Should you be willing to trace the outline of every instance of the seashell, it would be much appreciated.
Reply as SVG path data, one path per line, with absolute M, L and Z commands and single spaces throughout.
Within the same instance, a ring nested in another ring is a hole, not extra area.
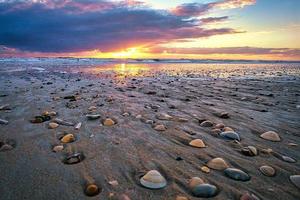
M 7 125 L 9 122 L 7 120 L 1 119 L 0 120 L 0 124 L 2 124 Z
M 282 155 L 281 158 L 283 161 L 291 163 L 295 163 L 296 161 L 296 160 L 288 156 L 286 156 Z
M 54 129 L 58 127 L 60 125 L 54 122 L 50 122 L 48 125 L 49 130 L 50 129 Z
M 62 145 L 56 145 L 58 146 L 54 146 L 52 150 L 54 151 L 52 152 L 59 152 L 63 150 L 64 148 L 64 146 Z
M 232 140 L 236 140 L 240 141 L 241 140 L 239 134 L 233 131 L 224 131 L 226 132 L 222 132 L 221 131 L 220 136 L 226 139 Z
M 200 124 L 200 126 L 205 127 L 212 127 L 213 126 L 213 122 L 212 122 L 208 120 L 204 121 Z
M 264 165 L 265 166 L 261 166 L 259 169 L 263 175 L 268 176 L 270 177 L 275 176 L 276 172 L 275 169 L 270 166 Z
M 277 135 L 279 134 L 273 131 L 269 131 L 267 132 L 266 132 L 260 135 L 260 137 L 266 140 L 273 141 L 273 142 L 277 142 L 281 141 L 281 139 L 279 135 Z
M 94 196 L 98 195 L 101 191 L 103 189 L 99 188 L 96 184 L 90 184 L 86 186 L 85 190 L 85 194 L 88 196 Z
M 73 126 L 76 125 L 72 122 L 69 122 L 62 119 L 57 118 L 56 117 L 53 121 L 58 124 L 68 126 Z
M 210 171 L 210 169 L 208 167 L 204 166 L 202 166 L 201 168 L 201 172 L 202 171 L 206 173 L 209 173 Z
M 80 162 L 84 160 L 85 157 L 84 156 L 82 153 L 75 153 L 73 154 L 72 154 L 66 157 L 63 161 L 64 164 L 75 164 Z
M 191 146 L 199 148 L 203 148 L 206 147 L 206 146 L 202 140 L 200 139 L 196 139 L 192 140 L 189 144 Z
M 103 123 L 104 126 L 112 126 L 116 123 L 110 118 L 108 118 L 104 120 Z
M 209 184 L 202 184 L 195 186 L 192 190 L 192 194 L 196 197 L 201 197 L 208 198 L 216 196 L 218 191 L 216 186 Z
M 208 167 L 212 169 L 219 170 L 223 170 L 229 167 L 225 160 L 222 158 L 213 158 L 215 159 L 211 159 L 207 164 Z
M 148 172 L 140 179 L 140 182 L 144 187 L 152 189 L 159 189 L 165 187 L 167 185 L 167 181 L 166 180 L 159 172 L 155 170 L 152 170 Z
M 228 168 L 224 170 L 225 175 L 230 178 L 238 181 L 249 181 L 251 177 L 246 173 L 243 171 L 239 169 L 233 168 Z
M 249 146 L 242 148 L 241 152 L 245 155 L 248 156 L 254 156 L 258 155 L 258 153 L 257 149 L 253 146 Z
M 300 189 L 300 175 L 292 175 L 291 177 L 290 175 L 290 180 L 294 185 Z
M 76 124 L 74 128 L 76 129 L 74 130 L 79 130 L 81 128 L 82 124 L 81 122 L 80 122 Z
M 14 147 L 12 145 L 6 144 L 0 144 L 0 152 L 7 151 L 9 151 L 13 149 Z
M 60 142 L 66 143 L 70 143 L 75 141 L 75 138 L 73 134 L 67 134 L 60 139 L 62 141 Z

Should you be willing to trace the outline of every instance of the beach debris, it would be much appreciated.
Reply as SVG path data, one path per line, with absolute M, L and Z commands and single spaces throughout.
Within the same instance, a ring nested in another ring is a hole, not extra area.
M 107 119 L 103 120 L 103 125 L 106 126 L 112 126 L 116 123 L 115 122 L 114 120 L 110 118 L 105 118 Z
M 164 188 L 167 184 L 167 182 L 165 178 L 156 170 L 151 170 L 147 172 L 140 180 L 141 185 L 142 185 L 147 188 L 154 189 L 159 189 Z
M 58 127 L 60 125 L 54 122 L 50 122 L 48 125 L 49 130 L 50 129 L 54 129 Z
M 66 121 L 62 119 L 57 118 L 56 117 L 53 121 L 58 124 L 68 126 L 73 126 L 76 125 L 72 122 Z
M 64 148 L 64 146 L 62 145 L 57 145 L 53 147 L 52 151 L 55 152 L 59 152 L 63 150 Z
M 77 152 L 75 153 L 74 153 L 70 155 L 66 156 L 66 157 L 67 158 L 63 159 L 63 163 L 66 164 L 76 164 L 84 160 L 85 156 L 84 157 L 83 153 Z
M 199 148 L 203 148 L 206 147 L 206 146 L 202 140 L 200 139 L 196 139 L 192 140 L 189 144 L 191 146 Z
M 225 160 L 222 158 L 221 158 L 217 157 L 219 158 L 214 158 L 209 161 L 208 160 L 207 166 L 212 169 L 219 170 L 223 170 L 229 167 Z
M 100 118 L 100 115 L 98 114 L 87 114 L 86 117 L 90 120 L 95 120 Z
M 205 173 L 209 173 L 210 171 L 210 170 L 207 166 L 203 166 L 200 168 L 202 172 L 203 171 Z
M 251 177 L 245 172 L 239 169 L 235 168 L 228 168 L 224 170 L 225 175 L 230 178 L 238 181 L 249 181 Z
M 191 189 L 193 196 L 198 197 L 208 198 L 213 197 L 217 195 L 218 191 L 217 187 L 214 185 L 209 184 L 205 183 L 197 185 Z
M 74 135 L 69 133 L 69 134 L 64 135 L 60 140 L 61 142 L 66 143 L 70 143 L 75 141 L 75 136 Z
M 2 124 L 7 125 L 9 122 L 7 120 L 1 119 L 0 120 L 0 124 Z
M 247 192 L 241 196 L 240 199 L 241 200 L 260 200 L 256 195 L 252 194 L 251 194 L 248 192 Z
M 226 139 L 232 140 L 236 140 L 240 141 L 241 140 L 239 134 L 233 131 L 225 131 L 223 132 L 222 133 L 221 131 L 220 136 Z
M 173 117 L 165 113 L 159 113 L 161 114 L 157 114 L 156 117 L 157 119 L 162 120 L 172 120 L 173 118 Z
M 281 141 L 281 139 L 279 135 L 277 135 L 279 134 L 273 131 L 268 131 L 260 135 L 260 137 L 266 140 L 273 141 L 273 142 L 277 142 Z
M 79 130 L 81 128 L 82 124 L 81 122 L 80 122 L 76 124 L 74 128 L 76 129 L 74 130 Z
M 195 187 L 197 185 L 203 184 L 204 182 L 201 178 L 197 177 L 192 177 L 189 181 L 189 186 L 191 189 Z
M 290 175 L 290 180 L 294 185 L 300 189 L 300 175 L 292 175 L 291 177 Z
M 263 175 L 271 177 L 275 176 L 276 172 L 274 168 L 270 166 L 266 165 L 264 165 L 259 168 L 259 169 Z
M 201 122 L 200 126 L 205 127 L 212 127 L 213 126 L 213 122 L 212 122 L 208 120 Z
M 99 194 L 101 192 L 102 188 L 101 187 L 99 188 L 96 184 L 92 183 L 94 184 L 88 184 L 85 189 L 85 191 L 84 191 L 87 196 L 95 196 Z
M 162 124 L 158 124 L 154 126 L 154 130 L 159 131 L 165 131 L 167 128 Z
M 74 95 L 71 95 L 67 96 L 63 97 L 63 98 L 68 100 L 71 101 L 76 101 L 77 99 L 78 98 Z
M 241 150 L 242 154 L 246 155 L 247 156 L 254 156 L 258 155 L 258 149 L 257 151 L 256 147 L 252 146 L 246 146 L 248 147 L 243 147 Z

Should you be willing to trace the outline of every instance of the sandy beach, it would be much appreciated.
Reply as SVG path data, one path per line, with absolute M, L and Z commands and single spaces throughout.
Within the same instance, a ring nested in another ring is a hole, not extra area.
M 234 199 L 250 199 L 295 200 L 300 198 L 299 179 L 298 186 L 291 180 L 291 176 L 300 174 L 300 151 L 299 147 L 300 113 L 300 81 L 299 64 L 281 64 L 259 64 L 255 66 L 248 64 L 205 64 L 213 67 L 202 68 L 202 64 L 195 64 L 185 67 L 184 63 L 164 63 L 151 67 L 147 64 L 114 64 L 104 67 L 100 64 L 70 67 L 68 63 L 48 66 L 43 62 L 19 69 L 25 63 L 11 62 L 1 62 L 0 81 L 0 128 L 0 200 L 35 199 L 69 199 L 170 200 L 188 200 L 205 199 L 196 195 L 189 183 L 193 177 L 199 177 L 204 182 L 217 188 L 211 198 L 217 200 Z M 157 170 L 166 181 L 166 185 L 159 189 L 149 189 L 139 181 L 149 170 Z M 99 193 L 92 197 L 86 196 L 85 189 L 88 184 L 98 185 Z M 217 169 L 208 163 L 215 158 L 221 158 L 225 163 L 226 169 Z M 230 175 L 228 168 L 239 169 L 248 177 L 244 180 L 237 180 L 231 177 L 240 177 L 240 173 Z M 198 138 L 205 144 L 199 148 L 189 143 Z M 276 133 L 271 135 L 274 142 L 260 136 L 271 131 Z M 63 142 L 62 137 L 72 133 L 73 141 Z M 75 158 L 78 163 L 70 164 L 72 155 L 76 154 L 81 156 Z M 268 166 L 267 170 L 262 173 L 261 166 Z M 52 148 L 62 146 L 56 153 Z

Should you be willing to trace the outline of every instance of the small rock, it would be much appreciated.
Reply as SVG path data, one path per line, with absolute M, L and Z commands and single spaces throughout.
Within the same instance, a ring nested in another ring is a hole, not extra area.
M 108 183 L 113 186 L 118 186 L 119 184 L 117 180 L 111 180 L 113 181 L 109 181 Z
M 191 189 L 198 185 L 205 183 L 204 182 L 201 178 L 197 177 L 194 177 L 190 179 L 189 182 L 189 186 Z
M 214 128 L 219 129 L 223 129 L 225 127 L 224 124 L 220 123 L 214 126 L 216 127 Z
M 156 115 L 156 118 L 160 120 L 172 120 L 173 118 L 173 117 L 165 113 L 161 113 L 161 114 Z
M 174 200 L 189 200 L 187 197 L 183 196 L 176 196 L 176 199 Z
M 97 107 L 95 106 L 91 106 L 87 109 L 90 111 L 93 111 L 97 109 Z
M 234 131 L 232 128 L 228 127 L 224 127 L 223 130 L 223 132 L 232 131 Z
M 60 125 L 54 122 L 50 122 L 48 126 L 49 129 L 54 129 L 58 127 Z
M 251 177 L 246 173 L 243 171 L 239 169 L 233 168 L 228 168 L 224 170 L 225 175 L 230 178 L 238 181 L 249 181 Z
M 13 149 L 14 147 L 12 145 L 8 144 L 3 144 L 1 145 L 0 143 L 0 152 L 7 151 L 9 151 Z
M 56 145 L 58 146 L 54 146 L 52 150 L 54 151 L 52 152 L 59 152 L 63 150 L 64 148 L 64 146 L 62 145 Z
M 300 189 L 300 175 L 292 175 L 291 177 L 290 175 L 290 180 L 294 185 Z
M 296 160 L 288 156 L 286 156 L 282 155 L 281 158 L 283 161 L 291 163 L 295 163 L 296 161 Z
M 163 124 L 159 124 L 154 126 L 154 130 L 159 131 L 165 131 L 166 129 L 166 128 Z
M 204 166 L 202 166 L 201 168 L 201 172 L 202 171 L 206 173 L 209 173 L 210 171 L 210 169 L 208 167 Z
M 258 153 L 257 149 L 253 146 L 249 146 L 242 148 L 241 152 L 245 155 L 248 156 L 254 156 L 258 155 Z
M 76 125 L 72 122 L 69 122 L 62 119 L 57 118 L 56 117 L 53 121 L 58 124 L 68 126 L 73 126 Z
M 84 160 L 85 156 L 81 153 L 75 153 L 73 154 L 72 154 L 66 157 L 63 161 L 63 163 L 68 164 L 75 164 L 80 162 Z
M 288 143 L 288 146 L 298 146 L 298 144 L 294 143 Z
M 112 126 L 116 123 L 110 118 L 106 118 L 103 122 L 103 125 L 106 126 Z
M 90 120 L 95 120 L 100 118 L 100 115 L 98 114 L 87 114 L 86 117 Z
M 264 165 L 265 166 L 261 166 L 259 169 L 263 175 L 271 177 L 275 176 L 276 171 L 275 170 L 275 169 L 270 166 Z
M 82 124 L 81 122 L 80 122 L 76 124 L 74 128 L 76 129 L 74 130 L 79 130 L 81 128 Z
M 7 125 L 9 122 L 7 120 L 1 119 L 0 120 L 0 124 L 2 124 Z
M 163 188 L 167 185 L 167 181 L 166 180 L 159 172 L 155 170 L 152 170 L 148 172 L 140 179 L 140 182 L 144 187 L 152 189 L 159 189 Z
M 212 169 L 219 170 L 223 170 L 229 167 L 228 165 L 223 158 L 214 158 L 210 160 L 207 164 L 208 167 Z
M 233 131 L 224 131 L 226 132 L 222 132 L 221 131 L 220 136 L 226 139 L 232 140 L 236 140 L 240 141 L 241 140 L 239 134 Z
M 266 140 L 273 141 L 273 142 L 277 142 L 281 141 L 280 136 L 278 135 L 279 134 L 273 131 L 269 131 L 267 132 L 266 132 L 260 135 L 260 137 Z
M 243 194 L 240 198 L 240 200 L 260 200 L 256 195 L 252 194 L 251 194 L 247 192 L 248 193 Z
M 213 122 L 206 120 L 207 121 L 203 121 L 200 125 L 200 126 L 205 127 L 212 127 L 213 126 Z
M 62 141 L 60 142 L 66 143 L 70 143 L 75 141 L 75 138 L 73 134 L 67 134 L 60 139 Z
M 196 197 L 201 197 L 208 198 L 213 197 L 217 195 L 217 187 L 213 185 L 209 184 L 202 184 L 195 186 L 192 190 L 192 194 Z
M 101 191 L 101 188 L 100 188 L 95 184 L 90 184 L 86 186 L 85 190 L 85 194 L 88 196 L 94 196 L 98 195 Z
M 203 148 L 206 147 L 206 146 L 202 140 L 200 139 L 196 139 L 192 140 L 189 144 L 191 146 L 199 148 Z

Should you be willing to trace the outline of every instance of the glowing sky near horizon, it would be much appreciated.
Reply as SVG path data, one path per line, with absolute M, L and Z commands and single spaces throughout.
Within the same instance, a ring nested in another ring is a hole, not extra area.
M 300 60 L 300 43 L 298 38 L 300 34 L 300 1 L 296 0 L 174 0 L 167 1 L 151 0 L 144 1 L 124 0 L 25 0 L 0 0 L 0 57 L 20 57 L 63 56 L 111 58 L 183 58 L 206 59 L 248 59 L 279 60 Z

